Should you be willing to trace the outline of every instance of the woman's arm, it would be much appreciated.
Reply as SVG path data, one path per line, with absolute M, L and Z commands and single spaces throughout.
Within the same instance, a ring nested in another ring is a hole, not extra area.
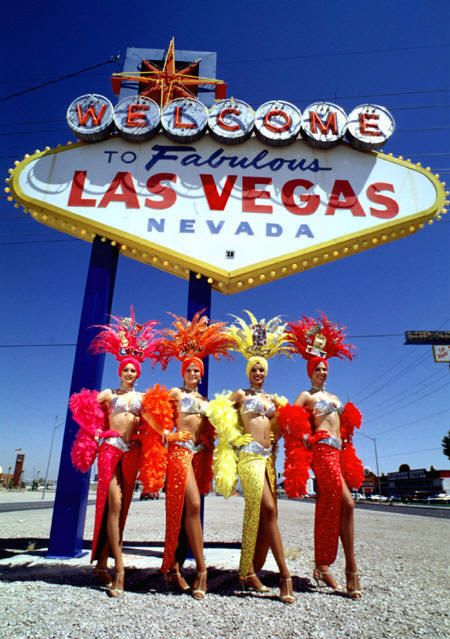
M 243 390 L 242 389 L 238 389 L 230 395 L 229 399 L 235 406 L 239 408 L 242 404 L 244 400 L 245 396 L 245 394 Z
M 309 392 L 308 391 L 304 391 L 299 394 L 294 402 L 294 405 L 304 407 L 308 405 L 311 398 L 311 396 Z
M 105 403 L 109 403 L 113 397 L 113 394 L 111 389 L 105 389 L 98 394 L 97 399 L 97 400 L 100 404 Z

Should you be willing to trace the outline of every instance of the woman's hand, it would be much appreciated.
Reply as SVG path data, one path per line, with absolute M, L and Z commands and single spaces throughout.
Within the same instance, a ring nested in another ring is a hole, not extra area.
M 171 433 L 167 433 L 165 436 L 166 441 L 169 442 L 175 442 L 177 441 L 186 442 L 190 440 L 194 440 L 192 434 L 188 431 L 176 431 Z
M 239 448 L 243 446 L 252 442 L 254 437 L 250 434 L 248 433 L 237 436 L 232 442 L 231 442 L 234 447 Z

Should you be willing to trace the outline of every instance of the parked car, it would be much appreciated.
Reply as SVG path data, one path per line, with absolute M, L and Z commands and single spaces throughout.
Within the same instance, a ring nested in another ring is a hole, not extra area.
M 428 497 L 427 502 L 433 504 L 444 504 L 442 505 L 449 504 L 450 506 L 450 496 L 445 493 L 442 493 Z
M 159 496 L 159 492 L 141 492 L 140 499 L 140 501 L 146 500 L 150 500 L 159 499 L 160 495 Z
M 372 494 L 369 498 L 373 501 L 384 502 L 388 501 L 388 497 L 387 497 L 384 495 Z
M 397 502 L 401 502 L 403 500 L 402 496 L 398 495 L 391 495 L 388 497 L 388 501 L 391 503 Z

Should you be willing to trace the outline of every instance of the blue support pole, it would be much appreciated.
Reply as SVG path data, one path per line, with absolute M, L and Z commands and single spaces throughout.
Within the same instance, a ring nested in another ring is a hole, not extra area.
M 203 277 L 197 279 L 196 275 L 191 270 L 189 279 L 188 302 L 187 318 L 191 320 L 195 313 L 201 310 L 205 309 L 205 313 L 209 318 L 211 314 L 211 285 L 207 282 L 207 278 Z M 204 374 L 199 389 L 200 393 L 206 397 L 208 396 L 209 359 L 207 357 L 204 361 Z M 201 511 L 200 515 L 203 528 L 204 514 L 204 496 L 201 496 Z M 189 558 L 193 557 L 189 548 Z
M 106 242 L 102 243 L 97 236 L 93 243 L 81 316 L 70 391 L 70 395 L 84 388 L 100 389 L 104 365 L 104 355 L 93 355 L 88 352 L 89 345 L 96 332 L 93 325 L 106 323 L 111 312 L 115 278 L 119 253 L 117 248 Z M 62 449 L 47 557 L 67 558 L 81 556 L 89 486 L 90 472 L 82 473 L 73 468 L 70 457 L 70 452 L 78 427 L 68 410 Z

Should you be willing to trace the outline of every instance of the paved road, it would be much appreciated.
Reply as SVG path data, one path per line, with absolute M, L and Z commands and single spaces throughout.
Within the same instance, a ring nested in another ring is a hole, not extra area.
M 360 509 L 402 514 L 430 517 L 445 519 L 450 519 L 450 507 L 445 507 L 421 505 L 403 504 L 394 505 L 375 503 L 357 503 L 356 508 Z M 4 512 L 25 511 L 29 510 L 53 508 L 54 501 L 43 501 L 24 502 L 8 503 L 0 503 L 0 513 Z M 88 505 L 95 505 L 95 498 L 88 499 Z M 314 501 L 302 501 L 313 506 Z
M 54 504 L 53 500 L 49 501 L 43 500 L 45 501 L 26 502 L 0 503 L 0 513 L 5 512 L 23 511 L 41 509 L 49 509 L 53 508 Z M 95 499 L 88 499 L 88 505 L 95 504 Z

